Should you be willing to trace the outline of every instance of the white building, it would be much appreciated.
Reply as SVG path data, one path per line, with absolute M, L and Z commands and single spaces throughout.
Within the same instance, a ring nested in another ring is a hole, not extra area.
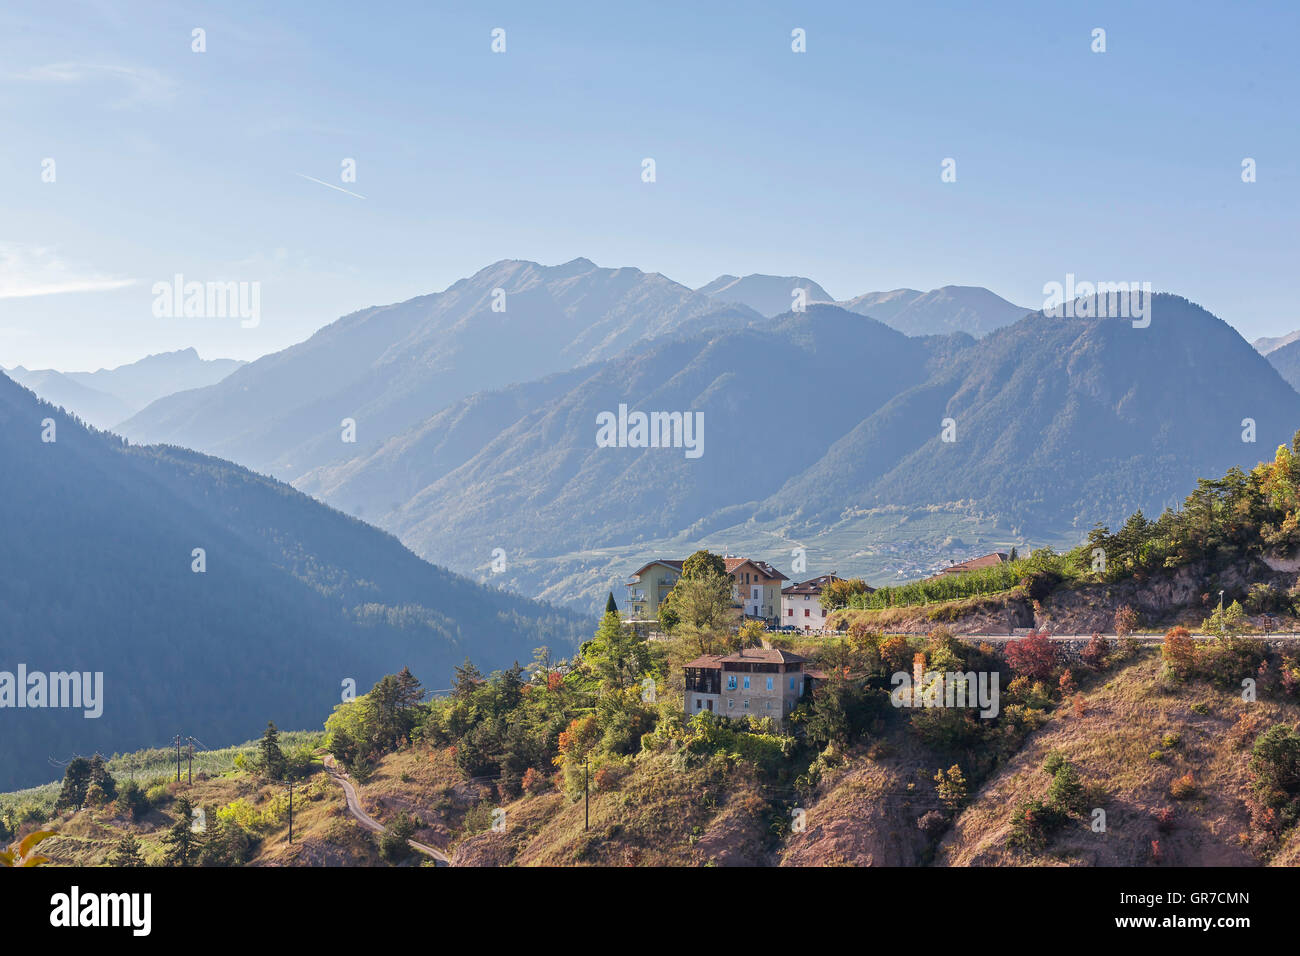
M 832 581 L 843 580 L 832 573 L 784 588 L 781 592 L 781 609 L 780 624 L 784 626 L 793 626 L 800 630 L 809 632 L 822 630 L 826 623 L 827 613 L 820 601 L 823 588 Z

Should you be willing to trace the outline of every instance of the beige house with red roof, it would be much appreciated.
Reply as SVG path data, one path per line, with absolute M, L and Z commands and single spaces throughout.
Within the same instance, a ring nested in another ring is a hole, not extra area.
M 804 693 L 812 689 L 817 676 L 805 670 L 810 660 L 797 654 L 773 648 L 748 648 L 730 655 L 704 655 L 685 664 L 685 708 L 688 716 L 703 712 L 711 712 L 720 716 L 735 718 L 746 716 L 771 718 L 781 727 Z
M 725 571 L 733 580 L 733 604 L 742 609 L 745 616 L 760 619 L 771 625 L 780 624 L 782 582 L 787 581 L 787 577 L 766 562 L 732 556 L 724 556 Z

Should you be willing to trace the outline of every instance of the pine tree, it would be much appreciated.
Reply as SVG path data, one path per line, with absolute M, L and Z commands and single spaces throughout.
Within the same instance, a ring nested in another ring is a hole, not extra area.
M 471 696 L 478 686 L 482 679 L 482 673 L 467 656 L 464 663 L 455 667 L 454 694 L 455 698 L 462 699 Z
M 202 847 L 200 837 L 192 831 L 194 814 L 192 805 L 188 797 L 180 797 L 176 804 L 177 820 L 161 841 L 168 846 L 164 854 L 164 862 L 170 866 L 190 866 L 197 857 Z
M 109 860 L 110 865 L 116 867 L 139 867 L 145 865 L 139 842 L 133 834 L 127 833 L 118 842 Z
M 605 611 L 607 613 L 618 613 L 618 608 L 611 590 L 608 595 Z
M 273 722 L 269 722 L 260 744 L 263 771 L 266 776 L 277 780 L 282 778 L 285 771 L 286 761 L 278 743 L 279 733 Z
M 92 766 L 90 761 L 83 757 L 78 756 L 73 758 L 66 767 L 64 779 L 55 805 L 56 809 L 68 809 L 79 810 L 84 806 L 91 781 Z
M 98 785 L 106 801 L 111 801 L 117 797 L 117 783 L 108 770 L 104 758 L 98 753 L 90 760 L 89 777 L 89 784 L 93 786 Z
M 424 690 L 420 682 L 411 672 L 408 667 L 404 666 L 397 676 L 400 703 L 403 709 L 411 709 L 421 703 L 424 695 Z

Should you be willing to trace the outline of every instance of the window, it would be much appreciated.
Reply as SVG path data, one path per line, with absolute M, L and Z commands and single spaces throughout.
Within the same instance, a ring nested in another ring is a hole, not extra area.
M 787 616 L 793 616 L 794 614 L 794 609 L 792 608 L 788 608 L 787 611 Z
M 729 709 L 734 708 L 734 699 L 729 698 L 728 701 L 728 707 Z
M 790 675 L 789 680 L 789 689 L 794 692 L 795 689 L 795 677 Z
M 728 676 L 728 683 L 727 685 L 728 689 L 736 689 L 737 685 L 737 680 L 735 674 Z
M 708 711 L 712 712 L 714 708 L 713 706 L 713 702 L 711 699 L 706 702 Z
M 804 598 L 805 602 L 810 600 L 810 595 L 806 594 L 805 593 Z
M 750 707 L 750 699 L 745 697 L 744 702 L 744 709 L 749 709 Z
M 766 709 L 771 711 L 772 707 L 772 703 L 769 699 L 766 703 Z
M 695 700 L 695 708 L 697 711 L 701 709 L 701 699 L 697 697 Z
M 805 608 L 805 617 L 810 617 L 810 609 Z
M 821 612 L 821 615 L 823 618 L 826 617 L 826 613 L 827 613 L 825 608 L 823 608 Z
M 766 689 L 770 691 L 774 689 L 774 678 L 769 676 L 766 680 Z
M 750 675 L 745 675 L 743 679 L 743 686 L 746 690 L 750 688 Z

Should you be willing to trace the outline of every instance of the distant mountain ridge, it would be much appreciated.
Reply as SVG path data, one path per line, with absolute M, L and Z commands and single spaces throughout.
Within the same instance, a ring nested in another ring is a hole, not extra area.
M 1300 392 L 1300 337 L 1264 353 L 1266 359 L 1293 388 Z
M 1255 349 L 1267 357 L 1272 353 L 1300 339 L 1300 330 L 1296 330 L 1281 336 L 1257 338 L 1252 344 Z
M 982 287 L 946 286 L 925 293 L 911 289 L 898 289 L 887 292 L 866 293 L 840 304 L 846 309 L 875 318 L 909 335 L 948 334 L 961 331 L 979 337 L 1019 320 L 1034 310 L 1013 304 Z
M 796 290 L 802 290 L 805 305 L 834 302 L 833 298 L 817 283 L 805 277 L 752 274 L 741 278 L 729 275 L 723 275 L 696 290 L 716 302 L 740 304 L 752 309 L 766 317 L 774 317 L 792 310 Z
M 150 355 L 133 363 L 93 372 L 62 372 L 54 370 L 29 370 L 20 366 L 5 371 L 11 378 L 36 392 L 39 396 L 76 414 L 85 421 L 101 429 L 110 429 L 157 399 L 179 391 L 206 386 L 219 381 L 245 363 L 231 359 L 202 360 L 193 347 L 186 349 Z

